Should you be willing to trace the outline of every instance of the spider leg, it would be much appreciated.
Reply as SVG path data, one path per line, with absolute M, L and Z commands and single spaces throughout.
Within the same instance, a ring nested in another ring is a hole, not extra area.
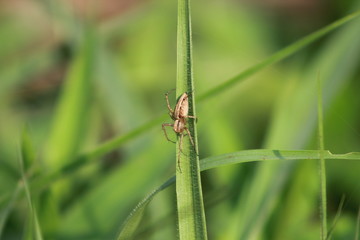
M 184 117 L 189 118 L 191 118 L 196 120 L 196 123 L 198 121 L 198 117 L 194 116 L 188 116 L 190 115 Z
M 185 127 L 184 129 L 186 130 L 187 134 L 189 137 L 190 141 L 194 148 L 196 154 L 198 155 L 197 150 L 196 150 L 194 142 L 192 137 L 188 128 Z
M 171 117 L 172 119 L 173 117 L 172 116 L 174 112 L 175 111 L 171 108 L 168 96 L 169 94 L 169 93 L 168 91 L 165 95 L 166 100 L 168 109 L 170 113 L 169 113 Z
M 182 145 L 183 135 L 184 137 L 183 133 L 180 133 L 179 145 L 178 160 L 178 167 L 181 174 L 182 172 L 180 162 L 180 158 L 182 151 Z
M 166 126 L 171 127 L 175 126 L 174 125 L 169 123 L 164 123 L 163 125 L 162 123 L 162 128 L 164 133 L 167 140 L 173 143 L 177 143 L 174 141 L 170 140 L 168 136 L 165 128 Z

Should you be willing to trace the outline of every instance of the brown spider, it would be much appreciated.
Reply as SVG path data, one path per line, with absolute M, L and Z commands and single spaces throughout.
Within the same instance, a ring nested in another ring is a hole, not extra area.
M 165 128 L 166 126 L 171 127 L 172 127 L 174 131 L 180 138 L 179 143 L 178 164 L 180 172 L 181 172 L 180 163 L 180 152 L 182 152 L 182 142 L 184 134 L 184 130 L 185 131 L 189 137 L 190 141 L 195 149 L 195 145 L 192 137 L 189 130 L 186 126 L 186 120 L 187 118 L 191 118 L 196 119 L 196 117 L 194 116 L 189 116 L 188 114 L 189 108 L 188 97 L 187 93 L 183 93 L 180 97 L 176 104 L 175 109 L 175 110 L 172 109 L 169 102 L 168 95 L 170 93 L 166 93 L 165 95 L 170 117 L 174 120 L 174 124 L 168 123 L 166 123 L 162 124 L 162 128 L 164 132 L 166 139 L 171 142 L 175 143 L 174 141 L 170 140 L 168 136 Z

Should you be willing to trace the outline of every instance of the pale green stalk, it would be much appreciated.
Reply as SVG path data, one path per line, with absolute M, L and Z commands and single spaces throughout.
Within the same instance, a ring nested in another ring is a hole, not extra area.
M 191 117 L 187 121 L 187 127 L 191 136 L 184 136 L 186 131 L 178 136 L 177 146 L 176 173 L 177 179 L 176 188 L 177 202 L 179 239 L 207 239 L 204 207 L 201 186 L 199 161 L 197 145 L 197 141 L 196 122 Z M 189 115 L 196 116 L 195 106 L 193 74 L 192 71 L 192 51 L 190 5 L 190 0 L 178 0 L 177 54 L 177 83 L 176 94 L 179 98 L 184 92 L 188 93 L 189 99 Z M 190 141 L 190 137 L 193 139 L 193 143 Z
M 327 238 L 327 213 L 326 206 L 327 202 L 326 197 L 326 169 L 324 156 L 323 151 L 324 153 L 324 147 L 323 124 L 323 110 L 322 105 L 323 107 L 322 98 L 322 94 L 321 81 L 319 77 L 318 80 L 318 131 L 319 150 L 320 177 L 320 182 L 321 198 L 320 213 L 321 223 L 322 221 L 321 230 L 321 238 L 322 240 L 326 240 Z

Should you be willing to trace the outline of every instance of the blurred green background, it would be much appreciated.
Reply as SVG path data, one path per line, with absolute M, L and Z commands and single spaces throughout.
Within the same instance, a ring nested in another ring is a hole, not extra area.
M 154 119 L 167 111 L 164 93 L 175 87 L 176 71 L 176 1 L 160 0 L 124 0 L 118 1 L 74 0 L 58 1 L 15 0 L 0 2 L 0 227 L 1 239 L 20 239 L 28 237 L 30 216 L 24 192 L 18 192 L 21 132 L 27 127 L 34 159 L 25 166 L 30 183 L 33 202 L 36 209 L 44 239 L 114 239 L 124 220 L 140 200 L 153 189 L 173 174 L 175 167 L 175 145 L 167 142 L 159 125 L 120 145 L 117 150 L 95 159 L 72 174 L 60 174 L 55 184 L 43 177 L 77 160 L 80 154 L 89 152 L 105 141 L 122 135 Z M 317 149 L 316 126 L 316 79 L 323 80 L 325 148 L 334 153 L 360 152 L 360 29 L 360 20 L 355 20 L 282 62 L 264 70 L 246 81 L 197 105 L 200 158 L 247 149 L 267 148 L 274 149 Z M 302 37 L 359 8 L 357 1 L 284 0 L 230 1 L 192 1 L 192 20 L 195 90 L 196 97 Z M 318 165 L 316 161 L 304 161 L 270 164 L 252 163 L 221 168 L 203 172 L 202 178 L 209 239 L 318 239 L 320 230 Z M 333 223 L 343 196 L 344 203 L 333 232 L 333 239 L 354 239 L 360 200 L 360 163 L 346 161 L 327 161 L 329 226 Z M 176 202 L 172 187 L 157 196 L 148 208 L 135 239 L 176 239 Z

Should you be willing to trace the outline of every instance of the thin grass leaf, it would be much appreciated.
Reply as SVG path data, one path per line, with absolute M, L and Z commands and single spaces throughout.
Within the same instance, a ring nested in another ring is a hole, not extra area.
M 144 212 L 145 208 L 155 195 L 166 188 L 171 185 L 175 182 L 175 176 L 174 176 L 168 180 L 163 184 L 159 187 L 157 188 L 139 203 L 131 213 L 126 220 L 123 226 L 122 227 L 117 239 L 120 240 L 128 240 L 133 239 L 134 235 L 141 220 Z
M 335 228 L 337 223 L 340 218 L 343 208 L 345 200 L 345 196 L 343 195 L 340 201 L 340 204 L 339 204 L 337 212 L 333 222 L 329 230 L 327 235 L 327 239 L 331 239 L 332 234 Z
M 94 51 L 95 47 L 94 42 L 94 35 L 89 28 L 87 30 L 87 34 L 85 34 L 83 44 L 80 48 L 69 71 L 61 97 L 58 106 L 51 132 L 45 158 L 50 169 L 57 169 L 73 158 L 72 156 L 77 152 L 85 132 L 85 128 L 89 119 L 88 115 L 89 109 L 90 95 L 92 87 L 92 75 L 94 56 Z
M 355 233 L 354 240 L 359 240 L 360 230 L 360 206 L 358 212 L 357 216 L 356 229 Z
M 200 170 L 203 171 L 215 168 L 241 163 L 254 162 L 284 161 L 305 160 L 319 160 L 319 150 L 298 150 L 294 151 L 290 150 L 273 150 L 261 149 L 259 150 L 247 150 L 210 157 L 200 160 Z M 135 233 L 142 216 L 143 211 L 156 194 L 170 186 L 176 181 L 175 175 L 147 196 L 133 209 L 122 226 L 121 230 L 118 237 L 119 240 L 132 239 Z M 325 159 L 348 160 L 353 160 L 360 161 L 360 152 L 355 152 L 344 154 L 333 154 L 329 151 L 323 151 L 323 155 Z
M 24 168 L 26 172 L 35 162 L 35 153 L 33 149 L 32 142 L 29 136 L 28 129 L 29 128 L 25 127 L 22 133 L 22 138 L 21 153 L 23 157 Z
M 145 192 L 150 192 L 154 187 L 158 185 L 159 177 L 162 173 L 170 168 L 174 163 L 169 159 L 173 152 L 170 148 L 164 148 L 163 134 L 157 134 L 159 135 L 151 140 L 142 150 L 128 158 L 126 164 L 113 170 L 102 176 L 102 178 L 91 184 L 91 189 L 87 192 L 86 197 L 80 199 L 69 207 L 67 212 L 63 216 L 56 233 L 62 236 L 74 239 L 82 239 L 91 236 L 96 239 L 114 239 L 119 231 L 119 222 L 123 222 L 136 202 L 143 198 Z M 140 175 L 133 172 L 139 172 L 140 168 L 145 170 Z
M 22 133 L 21 140 L 22 141 L 21 148 L 21 156 L 23 160 L 20 166 L 22 167 L 20 171 L 22 177 L 23 173 L 25 170 L 23 169 L 30 169 L 30 167 L 34 164 L 35 160 L 35 156 L 31 140 L 28 133 L 28 129 L 24 128 Z M 5 199 L 9 198 L 9 199 L 5 207 L 2 208 L 0 214 L 0 240 L 1 238 L 2 232 L 7 218 L 15 204 L 20 193 L 23 187 L 20 181 L 16 186 L 14 191 L 13 191 L 11 195 L 8 196 L 7 197 L 5 193 L 2 197 L 6 198 Z
M 10 197 L 8 202 L 7 202 L 6 206 L 2 207 L 0 213 L 0 240 L 3 232 L 4 226 L 9 215 L 15 204 L 20 192 L 22 187 L 21 184 L 17 184 L 17 185 L 14 191 Z
M 335 29 L 341 26 L 351 20 L 359 16 L 360 10 L 346 16 L 323 28 L 301 39 L 279 51 L 255 65 L 245 70 L 239 74 L 219 85 L 210 90 L 203 94 L 199 97 L 199 101 L 212 97 L 218 94 L 231 87 L 238 82 L 246 79 L 265 68 L 288 57 L 297 52 L 306 46 L 322 37 L 330 32 Z
M 290 56 L 334 30 L 342 26 L 351 20 L 359 16 L 360 11 L 350 14 L 319 30 L 288 46 L 269 57 L 258 63 L 218 86 L 211 89 L 199 96 L 198 101 L 201 102 L 227 89 L 237 82 L 247 79 L 264 68 L 282 60 Z M 124 135 L 119 136 L 105 142 L 88 152 L 83 154 L 79 158 L 82 160 L 77 164 L 72 165 L 76 169 L 72 169 L 69 165 L 67 171 L 74 171 L 82 165 L 85 165 L 95 158 L 100 157 L 108 153 L 113 151 L 123 144 L 150 130 L 152 127 L 157 126 L 169 115 L 163 113 L 162 115 L 130 131 Z M 56 176 L 62 175 L 58 172 L 52 174 Z
M 94 149 L 86 153 L 81 154 L 77 156 L 75 160 L 70 162 L 59 169 L 54 170 L 45 176 L 35 180 L 33 184 L 35 189 L 37 190 L 45 188 L 58 180 L 69 176 L 76 173 L 78 171 L 83 167 L 94 162 L 91 161 L 106 154 L 117 149 L 121 145 L 130 140 L 142 134 L 155 125 L 158 125 L 164 122 L 166 116 L 169 116 L 164 114 L 164 115 L 149 122 L 140 127 L 133 130 L 117 138 L 107 141 Z
M 27 134 L 26 130 L 24 130 L 22 136 L 22 140 L 21 149 L 22 149 L 20 158 L 19 159 L 19 163 L 21 175 L 22 182 L 24 187 L 26 198 L 28 204 L 29 210 L 29 225 L 28 231 L 25 235 L 25 239 L 30 239 L 41 240 L 43 239 L 35 207 L 33 204 L 30 190 L 25 170 L 24 161 L 26 159 L 30 159 L 33 157 L 32 152 L 33 154 L 32 145 L 30 139 Z
M 202 193 L 200 174 L 197 140 L 197 132 L 195 120 L 192 117 L 187 120 L 187 127 L 189 131 L 188 136 L 184 137 L 185 132 L 178 134 L 177 149 L 177 160 L 176 174 L 178 180 L 176 186 L 178 221 L 178 227 L 179 239 L 207 239 L 205 215 Z M 192 48 L 191 29 L 190 6 L 190 0 L 178 0 L 177 51 L 177 71 L 176 94 L 178 99 L 184 92 L 188 93 L 189 107 L 189 116 L 196 116 L 195 106 L 194 87 L 192 64 Z
M 321 81 L 319 76 L 318 78 L 318 89 L 317 93 L 318 97 L 317 105 L 318 111 L 318 138 L 320 159 L 319 162 L 320 167 L 319 171 L 320 183 L 320 197 L 321 201 L 320 206 L 320 218 L 322 223 L 321 226 L 321 238 L 322 240 L 326 240 L 328 235 L 327 230 L 327 213 L 326 206 L 327 202 L 326 195 L 326 171 L 325 160 L 323 155 L 324 147 L 324 143 L 323 120 L 323 104 L 322 97 L 323 99 L 322 90 L 322 86 Z
M 23 179 L 22 180 L 23 182 L 26 195 L 27 203 L 28 201 L 29 210 L 30 214 L 29 215 L 29 226 L 28 231 L 30 231 L 25 234 L 25 239 L 29 239 L 41 240 L 43 239 L 37 215 L 36 210 L 32 202 L 31 197 L 30 191 L 27 180 L 25 175 L 23 175 Z

